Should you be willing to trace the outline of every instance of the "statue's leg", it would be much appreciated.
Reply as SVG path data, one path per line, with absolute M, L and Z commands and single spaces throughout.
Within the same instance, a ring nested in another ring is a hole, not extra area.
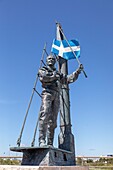
M 39 125 L 39 146 L 43 146 L 46 145 L 46 139 L 47 127 L 51 111 L 52 96 L 51 93 L 45 92 L 43 92 L 42 95 L 42 102 L 40 110 Z
M 46 139 L 45 141 L 46 137 L 46 134 L 47 124 L 43 124 L 43 123 L 40 119 L 39 124 L 39 146 L 43 146 L 46 145 Z
M 49 120 L 48 128 L 47 133 L 47 145 L 53 145 L 54 135 L 53 121 L 51 120 Z
M 54 94 L 54 101 L 52 103 L 52 110 L 49 121 L 47 135 L 47 140 L 48 140 L 47 144 L 49 145 L 53 145 L 54 137 L 55 129 L 57 126 L 57 119 L 59 108 L 59 103 L 60 105 L 59 101 L 60 103 L 59 99 L 59 95 L 58 92 L 55 91 Z

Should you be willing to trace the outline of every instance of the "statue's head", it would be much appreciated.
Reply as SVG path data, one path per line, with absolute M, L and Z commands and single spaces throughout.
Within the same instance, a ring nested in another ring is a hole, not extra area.
M 54 65 L 56 61 L 55 57 L 54 56 L 50 54 L 51 55 L 47 56 L 46 61 L 47 65 L 50 66 L 54 66 Z

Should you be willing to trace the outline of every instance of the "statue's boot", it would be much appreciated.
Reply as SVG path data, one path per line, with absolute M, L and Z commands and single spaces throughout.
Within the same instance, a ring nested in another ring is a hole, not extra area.
M 49 129 L 47 136 L 47 145 L 49 145 L 53 146 L 54 134 L 54 130 L 52 128 L 51 130 Z
M 46 135 L 46 129 L 45 131 L 43 130 L 39 130 L 39 146 L 41 147 L 46 145 L 46 139 L 45 141 Z

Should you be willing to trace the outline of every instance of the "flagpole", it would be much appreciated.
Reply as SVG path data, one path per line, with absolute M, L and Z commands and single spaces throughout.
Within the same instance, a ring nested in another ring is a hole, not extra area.
M 77 61 L 79 65 L 82 65 L 78 58 L 77 57 L 75 53 L 69 43 L 66 37 L 61 28 L 60 26 L 59 28 L 63 36 L 71 50 Z M 85 71 L 84 70 L 83 68 L 82 70 L 83 72 L 86 78 L 87 78 L 87 75 Z
M 64 85 L 60 84 L 61 89 L 60 87 L 60 132 L 58 136 L 58 142 L 59 148 L 67 151 L 71 151 L 72 155 L 71 156 L 72 162 L 73 160 L 73 165 L 75 165 L 75 152 L 74 135 L 72 133 L 71 116 L 70 111 L 70 101 L 69 88 L 69 84 L 66 83 L 62 84 Z M 59 70 L 62 74 L 67 75 L 68 75 L 68 61 L 65 59 L 59 56 Z M 60 41 L 64 39 L 64 37 L 61 31 L 61 25 L 58 23 L 56 23 L 57 26 L 56 39 Z

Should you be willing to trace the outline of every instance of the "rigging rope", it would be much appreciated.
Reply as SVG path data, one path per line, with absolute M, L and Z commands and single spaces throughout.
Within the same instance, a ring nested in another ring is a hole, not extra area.
M 30 99 L 27 110 L 25 116 L 24 120 L 20 134 L 19 138 L 18 138 L 17 142 L 18 148 L 20 146 L 21 142 L 21 140 L 24 128 L 28 114 L 32 101 L 34 94 L 36 87 L 38 80 L 38 73 L 34 84 L 34 86 L 32 91 L 32 95 L 31 95 Z M 42 55 L 41 63 L 40 64 L 40 68 L 42 66 L 42 62 L 44 57 L 44 55 L 46 48 L 46 43 L 45 43 Z
M 35 143 L 35 140 L 38 126 L 40 116 L 40 112 L 39 111 L 38 118 L 36 123 L 36 127 L 35 127 L 33 139 L 31 143 L 31 147 L 33 147 Z M 42 62 L 46 67 L 46 65 L 43 60 L 44 58 L 44 51 L 48 57 L 48 54 L 46 50 L 46 46 L 45 46 L 43 51 L 41 63 L 39 69 L 42 67 Z M 37 94 L 41 97 L 42 97 L 38 92 L 36 89 L 34 89 Z

